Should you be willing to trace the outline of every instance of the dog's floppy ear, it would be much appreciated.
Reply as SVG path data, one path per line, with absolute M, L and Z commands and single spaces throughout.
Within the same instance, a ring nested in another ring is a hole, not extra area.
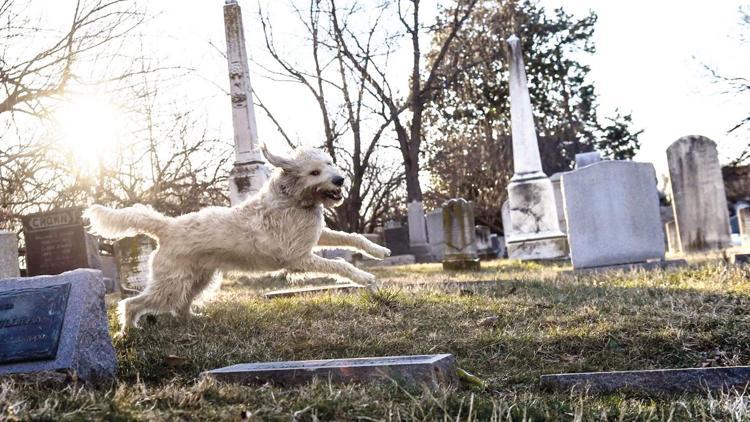
M 263 154 L 269 163 L 274 166 L 281 168 L 285 170 L 294 170 L 294 165 L 292 160 L 273 154 L 268 150 L 267 146 L 264 142 L 261 147 Z

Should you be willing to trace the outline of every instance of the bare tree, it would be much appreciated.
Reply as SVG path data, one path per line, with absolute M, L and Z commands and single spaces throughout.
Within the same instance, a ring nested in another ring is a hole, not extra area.
M 392 87 L 393 83 L 388 81 L 384 63 L 374 61 L 370 48 L 370 38 L 361 34 L 349 26 L 343 17 L 355 13 L 359 9 L 358 5 L 349 6 L 346 10 L 338 8 L 336 0 L 330 0 L 332 26 L 334 35 L 341 54 L 347 59 L 347 63 L 359 72 L 368 87 L 384 106 L 379 112 L 384 122 L 393 124 L 404 166 L 407 195 L 407 202 L 422 201 L 422 192 L 419 180 L 421 146 L 423 139 L 423 116 L 426 104 L 430 101 L 431 94 L 436 88 L 436 80 L 439 70 L 444 64 L 446 53 L 477 3 L 477 0 L 456 3 L 449 22 L 440 23 L 436 29 L 446 33 L 429 68 L 425 69 L 423 63 L 424 58 L 420 38 L 426 27 L 420 16 L 420 0 L 410 0 L 406 6 L 399 0 L 395 4 L 398 19 L 410 43 L 411 63 L 408 96 L 402 98 Z M 384 3 L 383 7 L 391 7 L 391 3 Z
M 403 172 L 397 167 L 391 165 L 382 153 L 383 135 L 391 123 L 390 119 L 380 121 L 371 118 L 381 112 L 382 105 L 377 97 L 372 95 L 368 82 L 359 70 L 353 68 L 341 51 L 338 38 L 334 36 L 331 19 L 332 11 L 327 2 L 320 0 L 311 0 L 304 10 L 292 4 L 293 9 L 308 38 L 311 67 L 308 69 L 284 56 L 275 45 L 271 21 L 261 10 L 261 21 L 267 49 L 279 70 L 264 68 L 275 75 L 301 84 L 315 99 L 321 115 L 324 134 L 323 146 L 346 173 L 350 182 L 349 192 L 343 204 L 326 217 L 331 227 L 352 231 L 372 231 L 392 208 L 393 200 L 403 179 Z M 368 37 L 363 41 L 365 52 L 369 57 L 362 66 L 366 70 L 372 62 L 374 34 L 379 24 L 383 9 L 381 9 L 370 29 Z M 281 125 L 261 102 L 261 106 L 283 133 Z

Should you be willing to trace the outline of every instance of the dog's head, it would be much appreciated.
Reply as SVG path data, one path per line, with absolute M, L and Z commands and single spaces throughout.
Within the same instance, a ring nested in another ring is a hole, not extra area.
M 262 144 L 262 151 L 269 163 L 279 169 L 278 183 L 281 193 L 294 199 L 304 205 L 322 204 L 326 207 L 334 207 L 340 205 L 343 200 L 342 189 L 345 180 L 340 171 L 334 166 L 333 161 L 329 155 L 319 150 L 311 148 L 297 148 L 292 155 L 288 157 L 279 156 L 269 152 L 266 146 Z

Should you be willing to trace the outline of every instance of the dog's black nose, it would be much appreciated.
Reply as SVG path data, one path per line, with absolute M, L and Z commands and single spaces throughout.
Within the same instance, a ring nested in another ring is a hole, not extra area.
M 343 178 L 345 177 L 337 176 L 332 179 L 332 183 L 337 186 L 341 187 L 344 183 L 345 179 Z

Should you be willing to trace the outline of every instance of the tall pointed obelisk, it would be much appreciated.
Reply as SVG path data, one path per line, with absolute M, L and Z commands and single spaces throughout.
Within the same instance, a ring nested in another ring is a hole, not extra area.
M 513 146 L 514 174 L 508 187 L 510 215 L 510 230 L 506 229 L 506 240 L 509 258 L 525 260 L 562 258 L 568 255 L 567 239 L 560 229 L 558 219 L 553 187 L 549 178 L 543 173 L 526 76 L 519 38 L 513 35 L 506 40 L 510 48 L 509 84 L 510 88 L 512 140 Z
M 242 20 L 241 9 L 236 0 L 226 0 L 224 7 L 224 15 L 231 100 L 236 160 L 229 177 L 230 201 L 233 206 L 240 203 L 248 196 L 258 191 L 269 177 L 270 171 L 265 165 L 260 151 L 259 146 L 248 64 Z

